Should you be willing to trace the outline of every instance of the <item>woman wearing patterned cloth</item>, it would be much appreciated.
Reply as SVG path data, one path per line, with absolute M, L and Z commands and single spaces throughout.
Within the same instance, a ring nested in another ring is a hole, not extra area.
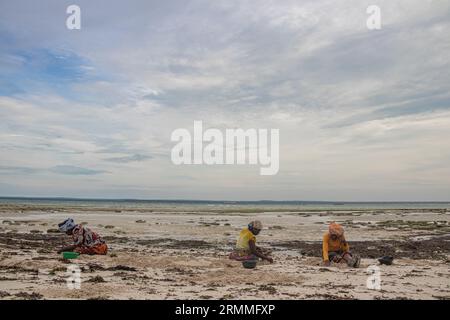
M 58 225 L 60 231 L 64 232 L 68 235 L 72 236 L 74 243 L 73 245 L 62 248 L 57 252 L 60 253 L 66 251 L 73 251 L 82 254 L 87 254 L 92 255 L 96 254 L 103 255 L 107 254 L 108 247 L 102 238 L 96 233 L 80 224 L 75 224 L 73 219 L 69 218 L 63 222 Z

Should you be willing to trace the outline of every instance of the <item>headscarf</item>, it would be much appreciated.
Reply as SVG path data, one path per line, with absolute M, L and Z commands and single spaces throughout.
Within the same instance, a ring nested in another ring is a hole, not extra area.
M 335 235 L 339 237 L 343 237 L 344 233 L 344 230 L 342 226 L 334 222 L 329 225 L 329 234 L 331 235 Z
M 263 227 L 261 222 L 259 220 L 255 220 L 255 221 L 250 222 L 248 226 L 250 230 L 255 229 L 262 230 Z
M 59 230 L 62 232 L 66 232 L 74 228 L 75 227 L 75 223 L 73 219 L 71 218 L 69 218 L 67 219 L 61 223 L 58 224 Z

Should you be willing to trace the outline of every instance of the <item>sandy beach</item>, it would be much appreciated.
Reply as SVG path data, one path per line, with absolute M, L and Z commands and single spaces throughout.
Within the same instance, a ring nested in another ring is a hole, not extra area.
M 303 208 L 220 206 L 184 206 L 112 207 L 106 206 L 98 207 L 58 205 L 8 204 L 0 205 L 0 299 L 450 299 L 450 209 L 413 209 L 310 210 Z M 56 250 L 64 244 L 70 244 L 70 237 L 57 232 L 57 223 L 70 216 L 100 234 L 108 243 L 109 251 L 106 256 L 82 256 L 73 260 L 63 260 Z M 259 245 L 273 250 L 274 263 L 260 262 L 255 269 L 244 269 L 241 263 L 227 259 L 239 232 L 250 221 L 257 218 L 263 222 L 264 228 L 257 240 Z M 351 249 L 362 257 L 361 267 L 356 269 L 341 265 L 323 266 L 320 255 L 322 236 L 330 221 L 337 221 L 344 226 Z M 81 289 L 70 289 L 67 285 L 67 267 L 75 263 L 81 271 Z M 368 267 L 374 265 L 380 266 L 381 290 L 367 289 Z M 391 266 L 379 265 L 377 258 L 390 254 L 396 258 Z

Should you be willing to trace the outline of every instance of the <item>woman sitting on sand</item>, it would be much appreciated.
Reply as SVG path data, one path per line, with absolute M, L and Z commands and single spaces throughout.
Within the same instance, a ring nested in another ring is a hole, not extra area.
M 334 222 L 329 225 L 329 231 L 323 235 L 323 256 L 324 264 L 328 266 L 330 265 L 330 261 L 335 263 L 346 262 L 348 266 L 353 267 L 358 267 L 360 263 L 360 258 L 351 254 L 349 250 L 349 246 L 344 236 L 344 230 L 342 226 Z
M 256 260 L 260 258 L 268 261 L 273 264 L 273 260 L 270 256 L 270 251 L 256 246 L 256 235 L 258 235 L 262 229 L 262 223 L 257 220 L 250 223 L 247 228 L 243 229 L 240 233 L 239 237 L 237 241 L 235 250 L 230 254 L 229 258 L 239 261 L 252 260 Z
M 58 225 L 60 231 L 72 236 L 75 245 L 68 246 L 60 249 L 58 252 L 59 253 L 67 251 L 73 251 L 82 254 L 86 254 L 95 255 L 93 254 L 105 255 L 108 249 L 106 244 L 100 236 L 96 233 L 87 228 L 80 224 L 75 224 L 73 219 L 70 218 L 59 224 Z

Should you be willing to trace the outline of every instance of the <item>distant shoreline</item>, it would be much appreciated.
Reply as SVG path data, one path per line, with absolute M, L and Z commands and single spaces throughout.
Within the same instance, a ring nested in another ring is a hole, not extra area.
M 75 205 L 80 204 L 84 206 L 88 204 L 106 206 L 110 205 L 131 206 L 159 205 L 162 206 L 170 205 L 201 206 L 253 206 L 262 208 L 267 207 L 295 207 L 328 210 L 345 210 L 366 209 L 370 210 L 383 209 L 450 209 L 450 201 L 369 201 L 365 202 L 347 201 L 296 201 L 288 200 L 284 201 L 270 200 L 239 201 L 221 200 L 205 200 L 169 199 L 117 199 L 95 198 L 51 197 L 0 197 L 0 204 L 58 204 Z
M 331 204 L 335 205 L 356 204 L 400 204 L 404 203 L 411 204 L 415 203 L 418 204 L 429 204 L 433 203 L 440 204 L 450 204 L 450 200 L 446 201 L 340 201 L 318 200 L 209 200 L 197 199 L 193 200 L 187 199 L 145 199 L 123 198 L 95 198 L 73 197 L 33 197 L 11 196 L 0 196 L 0 200 L 33 200 L 40 201 L 38 200 L 51 201 L 91 201 L 95 202 L 99 201 L 106 202 L 145 202 L 168 203 L 206 203 L 229 204 L 293 204 L 297 205 L 308 204 Z

